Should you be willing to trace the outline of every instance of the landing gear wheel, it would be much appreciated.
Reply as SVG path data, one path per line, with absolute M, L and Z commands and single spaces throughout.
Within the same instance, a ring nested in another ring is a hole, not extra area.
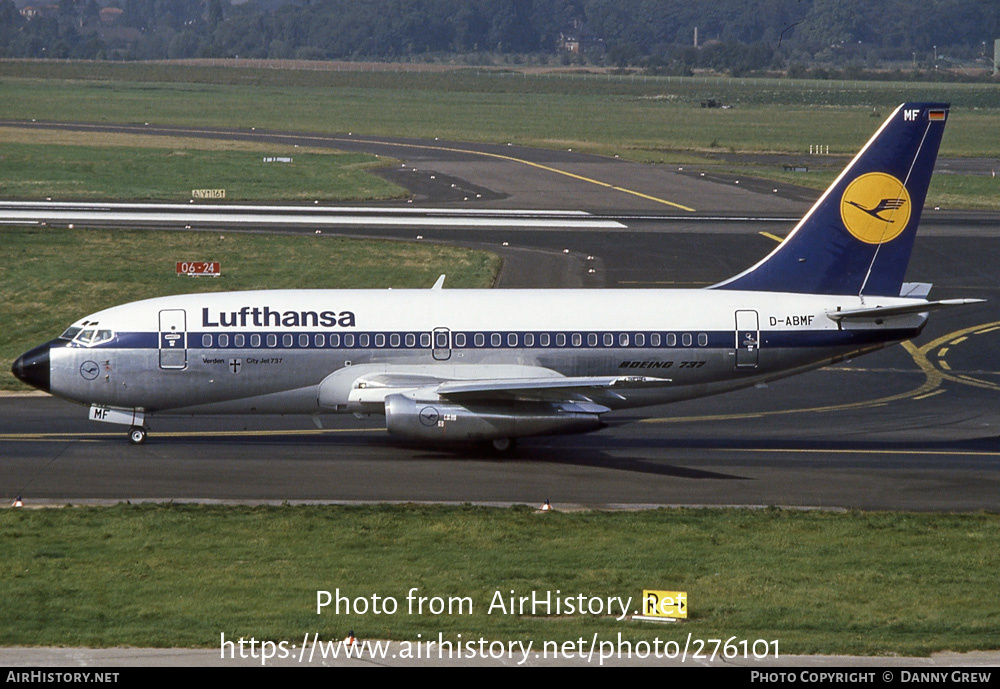
M 147 435 L 147 430 L 141 426 L 134 426 L 130 428 L 129 435 L 129 442 L 134 445 L 140 445 L 145 443 Z
M 495 452 L 499 454 L 505 454 L 513 450 L 516 446 L 516 440 L 512 438 L 499 438 L 492 441 L 492 447 Z

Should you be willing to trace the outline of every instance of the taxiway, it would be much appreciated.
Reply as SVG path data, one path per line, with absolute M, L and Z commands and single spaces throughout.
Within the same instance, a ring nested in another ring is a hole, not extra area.
M 85 409 L 46 397 L 0 397 L 0 496 L 8 500 L 21 493 L 28 504 L 132 500 L 281 501 L 411 501 L 552 504 L 558 507 L 637 508 L 664 505 L 784 505 L 811 509 L 1000 510 L 1000 375 L 995 354 L 1000 344 L 999 269 L 992 257 L 1000 254 L 1000 217 L 993 215 L 927 210 L 907 277 L 935 284 L 934 298 L 986 297 L 988 304 L 935 314 L 919 340 L 762 388 L 657 408 L 646 419 L 630 413 L 611 414 L 609 428 L 581 437 L 523 439 L 514 458 L 500 459 L 462 448 L 446 451 L 394 444 L 381 428 L 381 418 L 326 417 L 323 430 L 298 417 L 223 417 L 215 419 L 150 419 L 150 442 L 140 447 L 128 446 L 123 429 L 87 422 Z M 363 208 L 326 233 L 454 243 L 492 249 L 506 259 L 498 287 L 676 287 L 708 285 L 738 272 L 770 251 L 809 204 L 812 192 L 750 180 L 704 178 L 696 171 L 638 164 L 563 151 L 538 151 L 516 147 L 266 132 L 231 132 L 156 128 L 168 134 L 263 138 L 383 153 L 403 161 L 388 174 L 414 191 L 415 204 Z M 179 229 L 205 220 L 175 219 L 154 208 L 161 215 L 135 225 Z M 273 231 L 216 217 L 205 229 Z M 312 223 L 281 223 L 281 231 L 314 233 Z M 547 226 L 536 219 L 575 221 L 575 226 Z M 509 211 L 532 211 L 528 226 L 507 221 L 526 217 Z M 432 217 L 425 226 L 409 223 L 411 217 Z M 98 225 L 111 222 L 99 218 L 75 222 Z M 70 220 L 53 218 L 39 221 L 66 225 Z

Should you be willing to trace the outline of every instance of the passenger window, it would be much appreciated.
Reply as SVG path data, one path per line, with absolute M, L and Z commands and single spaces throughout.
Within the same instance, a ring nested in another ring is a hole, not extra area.
M 283 345 L 285 348 L 289 348 L 293 346 L 294 340 L 293 335 L 285 333 L 282 338 Z
M 219 334 L 218 337 L 218 343 L 219 347 L 224 347 L 222 348 L 228 347 L 229 343 L 229 334 Z
M 314 337 L 314 345 L 317 347 L 324 347 L 326 343 L 325 334 L 316 334 Z
M 564 347 L 566 343 L 566 337 L 565 333 L 557 333 L 556 338 L 556 345 L 559 347 Z
M 242 334 L 238 334 L 234 336 L 234 345 L 239 348 L 245 347 L 245 336 Z
M 431 335 L 425 332 L 420 334 L 420 346 L 425 348 L 430 347 L 431 343 Z
M 667 346 L 672 347 L 676 346 L 677 341 L 676 334 L 672 333 L 668 333 L 666 337 L 666 342 Z
M 516 333 L 508 333 L 508 346 L 512 347 L 516 347 L 518 342 L 518 337 Z
M 531 333 L 526 333 L 524 336 L 524 344 L 526 347 L 530 347 L 534 346 L 534 335 Z
M 405 336 L 405 345 L 408 347 L 414 347 L 416 344 L 416 338 L 415 334 L 411 333 L 407 333 Z
M 698 345 L 703 347 L 708 345 L 708 335 L 705 333 L 700 333 L 698 336 Z
M 654 347 L 659 347 L 661 342 L 661 337 L 659 333 L 652 333 L 650 336 L 650 345 Z
M 642 333 L 635 333 L 635 345 L 639 347 L 645 346 L 645 335 Z
M 587 338 L 588 346 L 593 347 L 597 346 L 598 342 L 598 337 L 596 333 L 590 333 Z
M 349 348 L 354 347 L 355 341 L 355 336 L 352 334 L 344 334 L 344 345 Z
M 629 345 L 629 335 L 626 333 L 621 333 L 619 339 L 620 345 L 624 347 Z
M 476 347 L 480 347 L 484 346 L 485 342 L 485 337 L 483 333 L 476 333 L 474 337 L 474 342 Z
M 493 333 L 491 336 L 491 345 L 494 347 L 499 347 L 502 343 L 502 339 L 500 333 Z
M 266 340 L 268 347 L 275 347 L 277 344 L 277 336 L 274 334 L 268 334 Z
M 394 333 L 390 335 L 390 346 L 396 348 L 400 347 L 401 338 L 398 333 Z
M 331 334 L 329 340 L 329 346 L 332 348 L 336 348 L 340 346 L 340 334 Z
M 375 343 L 375 346 L 380 348 L 385 346 L 385 335 L 381 333 L 376 334 L 374 339 Z
M 255 348 L 260 347 L 261 343 L 261 336 L 258 334 L 252 334 L 250 338 L 251 347 Z
M 682 336 L 682 345 L 686 347 L 691 346 L 693 339 L 691 333 L 684 333 Z
M 542 333 L 540 336 L 540 345 L 547 348 L 550 344 L 550 335 L 547 333 Z
M 210 348 L 212 345 L 212 334 L 204 334 L 202 338 L 202 346 L 205 348 Z
M 463 333 L 454 333 L 454 347 L 466 347 L 466 335 Z
M 609 333 L 605 333 L 603 337 L 604 346 L 609 347 L 614 346 L 614 338 L 613 334 Z
M 582 339 L 582 335 L 579 333 L 573 333 L 571 337 L 572 344 L 574 347 L 578 347 L 582 345 L 583 340 Z
M 367 334 L 362 334 L 358 336 L 358 342 L 360 347 L 368 347 L 370 343 L 370 336 Z
M 304 348 L 309 346 L 309 338 L 308 334 L 299 334 L 299 346 Z

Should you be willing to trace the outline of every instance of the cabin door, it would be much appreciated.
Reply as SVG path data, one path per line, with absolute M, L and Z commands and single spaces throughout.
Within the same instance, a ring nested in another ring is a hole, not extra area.
M 172 309 L 159 311 L 159 365 L 161 369 L 180 370 L 187 368 L 186 329 L 186 312 L 181 309 Z

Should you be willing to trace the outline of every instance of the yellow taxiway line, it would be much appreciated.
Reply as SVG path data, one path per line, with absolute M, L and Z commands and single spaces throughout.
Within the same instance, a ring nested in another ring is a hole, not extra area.
M 873 399 L 839 404 L 792 409 L 734 414 L 695 416 L 686 416 L 644 419 L 639 423 L 683 423 L 695 421 L 713 421 L 740 420 L 805 413 L 818 413 L 884 406 L 889 403 L 906 399 L 923 400 L 945 392 L 941 385 L 946 381 L 983 388 L 1000 390 L 1000 385 L 987 381 L 978 380 L 970 376 L 954 375 L 936 367 L 928 357 L 929 352 L 946 343 L 964 342 L 969 334 L 983 334 L 1000 329 L 1000 321 L 976 325 L 947 334 L 919 347 L 908 341 L 900 344 L 909 353 L 918 367 L 925 376 L 925 382 L 914 390 Z M 943 366 L 947 366 L 947 362 L 939 361 Z
M 334 143 L 368 143 L 384 146 L 458 153 L 510 161 L 568 177 L 587 183 L 610 189 L 689 212 L 696 212 L 693 208 L 671 201 L 616 185 L 512 156 L 475 150 L 452 147 L 389 141 L 360 137 L 341 137 L 321 135 L 272 133 L 258 133 L 254 131 L 232 132 L 242 138 L 248 137 L 257 138 L 298 140 L 305 139 Z M 147 128 L 141 128 L 128 125 L 102 124 L 73 124 L 72 128 L 84 128 L 105 129 L 113 127 L 149 134 L 158 131 L 177 136 L 190 135 L 208 135 L 224 138 L 227 132 L 196 128 L 174 129 L 163 129 L 154 125 Z M 52 124 L 46 122 L 46 128 L 50 128 Z

